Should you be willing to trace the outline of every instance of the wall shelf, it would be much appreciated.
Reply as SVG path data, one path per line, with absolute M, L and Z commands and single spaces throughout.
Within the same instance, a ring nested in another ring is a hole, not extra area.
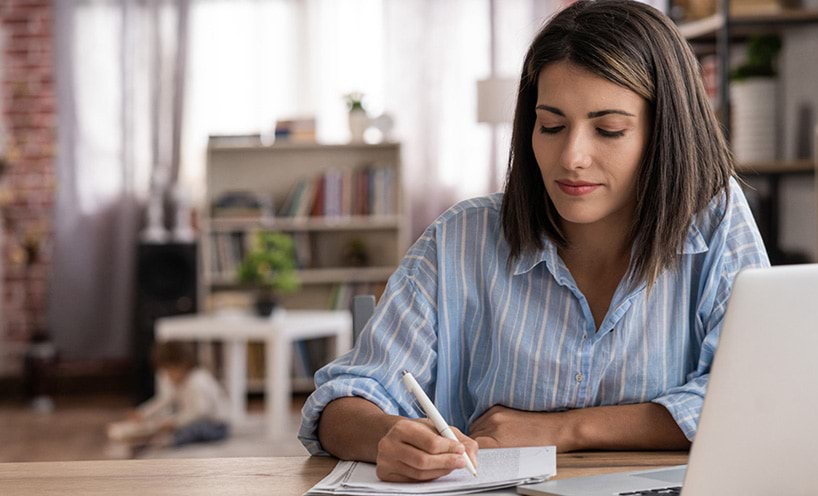
M 787 27 L 802 24 L 818 23 L 818 9 L 794 9 L 790 10 L 782 10 L 775 12 L 751 14 L 734 14 L 729 17 L 730 36 L 735 37 L 744 37 L 751 34 L 776 31 L 783 27 Z M 722 14 L 718 13 L 698 20 L 680 23 L 679 28 L 685 38 L 692 41 L 714 41 L 718 31 L 724 26 L 725 18 Z
M 332 268 L 299 270 L 297 274 L 302 285 L 310 285 L 375 282 L 386 281 L 395 270 L 394 266 L 379 267 L 341 268 Z M 206 283 L 218 289 L 252 290 L 256 287 L 239 283 L 234 277 L 212 276 L 207 279 Z
M 341 231 L 352 230 L 361 231 L 391 229 L 400 227 L 402 220 L 400 216 L 358 216 L 324 217 L 290 218 L 285 217 L 267 218 L 223 218 L 215 217 L 210 220 L 210 231 L 261 230 L 271 230 L 291 232 L 330 231 Z
M 814 167 L 811 160 L 798 160 L 796 161 L 783 161 L 765 162 L 741 164 L 736 164 L 736 171 L 740 174 L 756 175 L 767 174 L 785 174 L 814 173 Z

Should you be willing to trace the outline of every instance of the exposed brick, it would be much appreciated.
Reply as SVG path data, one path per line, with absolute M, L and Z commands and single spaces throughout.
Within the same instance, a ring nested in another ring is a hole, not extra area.
M 54 82 L 53 7 L 50 0 L 0 0 L 0 34 L 5 40 L 0 58 L 3 69 L 0 84 L 4 126 L 9 134 L 6 149 L 15 151 L 15 156 L 3 179 L 12 196 L 3 206 L 4 242 L 1 251 L 4 281 L 2 299 L 5 334 L 0 339 L 10 342 L 27 342 L 34 328 L 45 323 L 52 240 L 53 232 L 48 227 L 53 217 L 55 183 L 56 101 Z M 41 254 L 34 265 L 26 268 L 21 242 L 31 232 L 40 233 Z

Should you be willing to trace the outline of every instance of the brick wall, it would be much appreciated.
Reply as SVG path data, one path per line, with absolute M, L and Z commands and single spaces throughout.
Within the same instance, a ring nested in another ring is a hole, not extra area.
M 53 217 L 56 132 L 56 100 L 53 43 L 53 8 L 50 0 L 1 0 L 0 6 L 0 131 L 6 166 L 0 182 L 0 207 L 4 224 L 2 254 L 3 275 L 2 288 L 2 332 L 0 350 L 20 349 L 35 330 L 47 325 L 46 299 L 52 235 L 51 222 Z M 35 260 L 29 264 L 34 251 L 38 252 Z

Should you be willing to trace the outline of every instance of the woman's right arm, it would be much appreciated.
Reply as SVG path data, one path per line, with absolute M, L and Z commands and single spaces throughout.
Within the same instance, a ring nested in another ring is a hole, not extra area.
M 473 462 L 476 462 L 477 443 L 464 435 L 456 428 L 452 429 L 461 442 L 451 441 L 438 434 L 427 419 L 413 419 L 387 414 L 371 402 L 359 397 L 346 397 L 334 400 L 326 406 L 320 418 L 318 429 L 319 441 L 326 451 L 342 459 L 368 461 L 377 465 L 377 474 L 380 479 L 388 481 L 419 481 L 436 479 L 465 466 L 462 454 L 467 451 Z
M 381 479 L 393 481 L 428 480 L 447 474 L 462 464 L 464 446 L 476 456 L 477 444 L 456 431 L 462 442 L 451 441 L 439 435 L 428 420 L 406 418 L 422 416 L 411 395 L 401 382 L 402 370 L 411 370 L 423 388 L 435 390 L 437 335 L 437 287 L 438 283 L 436 229 L 433 224 L 407 253 L 397 271 L 391 276 L 374 314 L 358 338 L 355 349 L 315 373 L 316 389 L 305 403 L 299 437 L 311 454 L 331 454 L 343 459 L 367 461 L 377 463 L 377 474 Z

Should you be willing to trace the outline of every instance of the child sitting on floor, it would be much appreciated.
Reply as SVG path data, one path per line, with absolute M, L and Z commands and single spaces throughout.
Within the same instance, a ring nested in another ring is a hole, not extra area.
M 196 365 L 194 353 L 188 345 L 178 342 L 158 343 L 154 350 L 154 360 L 157 371 L 158 383 L 158 394 L 132 411 L 127 421 L 114 423 L 108 426 L 108 437 L 113 440 L 137 445 L 170 446 L 179 446 L 191 443 L 218 441 L 226 438 L 229 433 L 229 404 L 223 389 L 209 371 Z

